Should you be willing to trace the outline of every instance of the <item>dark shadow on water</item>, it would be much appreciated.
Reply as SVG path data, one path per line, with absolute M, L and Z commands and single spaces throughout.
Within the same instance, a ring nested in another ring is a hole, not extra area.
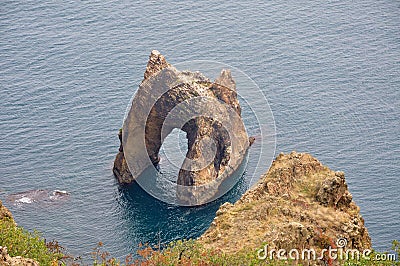
M 119 187 L 119 197 L 118 201 L 121 209 L 122 217 L 121 229 L 125 232 L 126 241 L 130 241 L 131 251 L 135 255 L 139 243 L 147 243 L 151 245 L 164 245 L 174 240 L 183 239 L 197 238 L 209 227 L 215 216 L 216 211 L 223 203 L 228 202 L 235 203 L 247 189 L 248 185 L 244 177 L 245 173 L 243 168 L 239 180 L 233 188 L 221 197 L 209 203 L 200 206 L 190 207 L 183 207 L 169 204 L 161 201 L 151 196 L 145 191 L 135 182 L 133 184 Z

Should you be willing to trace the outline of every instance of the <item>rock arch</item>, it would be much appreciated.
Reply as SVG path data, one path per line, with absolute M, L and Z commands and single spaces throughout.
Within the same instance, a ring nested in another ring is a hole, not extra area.
M 159 162 L 159 152 L 165 138 L 175 127 L 184 131 L 188 140 L 188 149 L 185 160 L 178 174 L 177 183 L 182 186 L 201 186 L 218 179 L 224 179 L 235 171 L 241 163 L 249 145 L 249 140 L 241 118 L 241 108 L 237 96 L 235 83 L 229 70 L 223 70 L 218 78 L 213 83 L 199 72 L 179 71 L 169 64 L 158 51 L 152 51 L 146 69 L 144 77 L 134 98 L 123 127 L 119 134 L 120 142 L 120 148 L 115 160 L 113 170 L 114 174 L 120 183 L 131 183 L 151 164 L 156 166 Z

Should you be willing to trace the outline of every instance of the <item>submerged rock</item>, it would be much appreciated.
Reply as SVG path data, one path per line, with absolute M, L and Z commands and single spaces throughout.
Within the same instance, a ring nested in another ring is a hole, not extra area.
M 188 140 L 188 148 L 185 159 L 177 176 L 177 192 L 181 200 L 189 205 L 205 203 L 217 193 L 218 186 L 239 167 L 249 146 L 249 139 L 241 118 L 241 109 L 237 96 L 235 83 L 229 70 L 222 70 L 220 75 L 213 83 L 199 72 L 179 71 L 169 64 L 158 51 L 152 51 L 146 69 L 143 80 L 133 100 L 131 108 L 124 122 L 123 129 L 119 132 L 120 148 L 114 162 L 113 172 L 120 183 L 130 183 L 137 179 L 147 167 L 152 165 L 157 166 L 159 162 L 159 152 L 164 140 L 175 127 L 184 131 Z
M 21 192 L 11 194 L 7 196 L 7 201 L 17 205 L 38 203 L 39 204 L 52 204 L 65 201 L 65 200 L 69 199 L 70 194 L 66 191 L 60 190 L 48 190 L 38 189 L 36 190 L 32 190 Z
M 343 172 L 335 172 L 323 165 L 309 154 L 293 152 L 289 154 L 280 154 L 273 163 L 270 169 L 255 187 L 244 194 L 239 201 L 234 204 L 224 203 L 217 212 L 210 228 L 197 240 L 206 246 L 218 249 L 228 253 L 236 252 L 244 248 L 251 248 L 258 249 L 267 243 L 269 249 L 284 249 L 288 252 L 292 249 L 315 249 L 319 257 L 321 249 L 337 248 L 362 250 L 371 248 L 371 240 L 359 211 L 359 207 L 355 204 L 348 189 Z M 316 260 L 310 264 L 325 265 L 326 256 L 321 260 Z

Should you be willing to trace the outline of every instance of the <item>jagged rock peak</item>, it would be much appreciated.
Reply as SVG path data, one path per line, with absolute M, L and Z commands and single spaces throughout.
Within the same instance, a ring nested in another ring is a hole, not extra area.
M 371 240 L 360 213 L 360 209 L 352 199 L 343 172 L 333 171 L 309 154 L 293 152 L 289 154 L 280 154 L 274 161 L 269 170 L 255 187 L 248 191 L 234 204 L 224 203 L 216 213 L 216 217 L 207 231 L 197 240 L 207 247 L 212 247 L 230 253 L 237 252 L 244 248 L 258 248 L 264 243 L 268 243 L 270 248 L 291 250 L 295 249 L 312 248 L 318 252 L 335 244 L 338 239 L 347 239 L 345 249 L 356 249 L 360 251 L 371 248 Z M 325 261 L 319 261 L 324 265 Z
M 181 168 L 177 174 L 177 196 L 179 204 L 194 205 L 202 204 L 223 192 L 218 187 L 235 172 L 241 164 L 249 146 L 249 140 L 241 116 L 241 109 L 237 96 L 235 82 L 229 70 L 223 70 L 214 83 L 200 72 L 180 71 L 169 64 L 161 53 L 153 49 L 149 58 L 143 80 L 132 101 L 131 107 L 119 136 L 121 143 L 120 148 L 115 160 L 113 171 L 120 183 L 130 183 L 137 179 L 148 166 L 159 166 L 159 152 L 165 138 L 176 128 L 183 130 L 186 134 L 188 141 L 188 148 L 186 157 Z M 213 149 L 211 143 L 215 144 L 217 149 Z
M 216 84 L 222 85 L 232 90 L 236 90 L 236 83 L 233 78 L 230 70 L 228 69 L 222 69 L 222 70 L 219 76 L 215 81 Z
M 148 64 L 147 62 L 146 70 L 144 74 L 144 79 L 147 79 L 154 74 L 163 69 L 171 66 L 166 60 L 165 58 L 160 52 L 156 50 L 152 50 L 151 55 L 150 53 Z

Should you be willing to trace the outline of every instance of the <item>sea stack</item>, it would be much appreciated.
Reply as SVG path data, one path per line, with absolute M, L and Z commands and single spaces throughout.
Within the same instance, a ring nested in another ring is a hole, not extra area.
M 114 163 L 113 171 L 119 183 L 130 183 L 137 179 L 148 166 L 157 166 L 159 162 L 159 152 L 164 140 L 174 128 L 178 128 L 186 133 L 188 148 L 185 159 L 177 176 L 177 193 L 182 201 L 190 205 L 196 205 L 204 203 L 218 193 L 218 186 L 234 172 L 238 169 L 244 158 L 249 145 L 249 138 L 246 132 L 241 116 L 241 110 L 236 91 L 236 84 L 229 70 L 223 69 L 215 81 L 211 81 L 201 73 L 178 70 L 168 63 L 163 55 L 154 50 L 150 56 L 143 79 L 133 99 L 130 110 L 119 133 L 120 147 Z

